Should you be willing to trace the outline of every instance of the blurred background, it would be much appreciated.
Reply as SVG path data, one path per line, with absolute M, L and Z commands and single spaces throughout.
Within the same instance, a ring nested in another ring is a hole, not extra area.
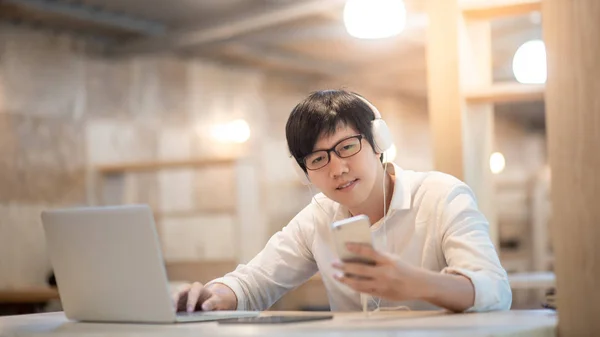
M 425 0 L 349 1 L 319 0 L 125 0 L 0 0 L 0 313 L 22 313 L 60 308 L 56 291 L 50 288 L 51 267 L 46 254 L 39 212 L 49 208 L 115 204 L 146 203 L 153 208 L 169 276 L 172 282 L 208 281 L 251 259 L 311 198 L 311 192 L 297 181 L 288 160 L 284 129 L 291 108 L 313 90 L 343 88 L 361 93 L 377 106 L 393 132 L 395 146 L 388 158 L 407 170 L 437 170 L 429 96 L 432 75 L 427 69 L 435 55 L 427 54 L 429 17 Z M 518 84 L 531 85 L 533 93 L 489 97 L 482 93 L 471 101 L 492 107 L 492 128 L 483 131 L 492 141 L 483 166 L 490 177 L 493 212 L 489 214 L 502 263 L 510 274 L 514 293 L 513 308 L 539 308 L 545 290 L 553 286 L 553 261 L 547 222 L 550 210 L 543 94 L 536 94 L 545 77 L 545 55 L 539 11 L 534 10 L 493 19 L 486 27 L 489 63 L 493 82 L 512 88 Z M 318 276 L 280 300 L 273 309 L 323 309 L 328 303 Z

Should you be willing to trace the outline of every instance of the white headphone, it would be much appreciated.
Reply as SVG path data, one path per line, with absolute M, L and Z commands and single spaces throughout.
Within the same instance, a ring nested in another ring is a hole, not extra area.
M 367 105 L 371 109 L 376 118 L 372 121 L 371 126 L 375 151 L 380 154 L 389 149 L 393 143 L 392 137 L 386 122 L 381 117 L 381 115 L 377 108 L 367 100 L 359 95 L 353 94 Z M 294 156 L 290 156 L 294 169 L 303 185 L 309 185 L 310 181 L 307 174 L 298 163 Z

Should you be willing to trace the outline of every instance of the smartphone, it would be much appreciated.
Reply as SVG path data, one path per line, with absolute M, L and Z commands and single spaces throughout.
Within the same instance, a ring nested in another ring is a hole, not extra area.
M 337 253 L 340 259 L 344 262 L 361 263 L 370 265 L 374 265 L 375 261 L 366 257 L 357 255 L 349 251 L 346 247 L 346 243 L 353 243 L 364 244 L 373 247 L 370 226 L 371 226 L 369 218 L 365 215 L 360 215 L 334 222 L 332 225 L 332 235 L 334 240 Z

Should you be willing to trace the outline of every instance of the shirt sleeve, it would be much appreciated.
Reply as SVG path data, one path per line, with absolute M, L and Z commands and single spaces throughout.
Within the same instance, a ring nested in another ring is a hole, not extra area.
M 238 305 L 236 310 L 266 310 L 288 291 L 303 283 L 316 273 L 318 268 L 313 256 L 311 248 L 314 234 L 313 207 L 312 203 L 303 210 L 286 226 L 280 231 L 273 235 L 261 252 L 257 255 L 246 265 L 239 265 L 236 270 L 208 283 L 221 283 L 231 288 L 237 297 Z
M 474 195 L 469 187 L 463 182 L 452 188 L 440 205 L 442 207 L 440 221 L 442 247 L 448 268 L 444 268 L 442 272 L 462 275 L 471 280 L 475 290 L 475 298 L 474 305 L 466 311 L 476 312 L 500 310 L 509 310 L 512 302 L 512 294 L 506 271 L 501 265 L 496 251 L 489 235 L 489 223 L 483 214 L 478 210 Z

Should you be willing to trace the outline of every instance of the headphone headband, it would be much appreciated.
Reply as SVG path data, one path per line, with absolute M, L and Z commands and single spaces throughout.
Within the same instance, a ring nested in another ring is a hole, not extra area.
M 352 94 L 366 104 L 372 111 L 374 113 L 375 119 L 382 119 L 381 115 L 379 111 L 373 104 L 363 97 L 355 93 L 352 93 Z

